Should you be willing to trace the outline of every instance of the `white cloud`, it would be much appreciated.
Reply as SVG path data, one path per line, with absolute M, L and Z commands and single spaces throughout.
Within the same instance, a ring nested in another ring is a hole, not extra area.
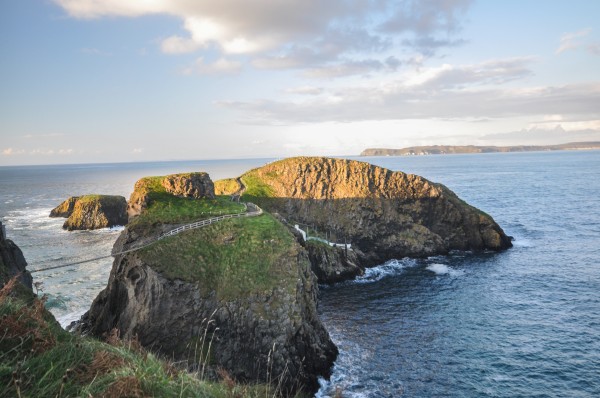
M 171 54 L 179 54 L 190 53 L 195 51 L 202 46 L 201 44 L 189 38 L 185 38 L 178 36 L 171 36 L 161 42 L 161 49 L 164 53 Z
M 8 156 L 19 155 L 25 153 L 25 151 L 21 149 L 15 149 L 11 147 L 7 148 L 2 150 L 2 155 Z
M 303 87 L 298 87 L 287 89 L 286 88 L 285 92 L 291 94 L 308 95 L 312 95 L 312 96 L 321 94 L 324 90 L 320 87 L 308 86 L 301 86 Z
M 234 61 L 229 60 L 224 58 L 220 58 L 212 63 L 206 63 L 204 59 L 200 56 L 193 65 L 183 70 L 183 73 L 188 75 L 197 73 L 198 74 L 219 75 L 228 74 L 232 74 L 239 73 L 242 66 L 240 62 Z
M 170 15 L 180 19 L 186 34 L 173 34 L 162 40 L 160 46 L 163 52 L 169 54 L 181 54 L 199 51 L 217 51 L 219 56 L 225 57 L 235 54 L 248 54 L 252 65 L 258 68 L 278 69 L 299 68 L 312 69 L 307 75 L 322 76 L 336 76 L 354 73 L 363 74 L 365 69 L 352 64 L 366 62 L 356 58 L 379 58 L 368 55 L 374 52 L 389 57 L 385 52 L 395 46 L 408 46 L 430 57 L 439 47 L 454 46 L 464 42 L 454 36 L 460 29 L 460 21 L 471 0 L 395 0 L 391 1 L 371 0 L 250 0 L 197 1 L 183 0 L 53 0 L 72 17 L 85 19 L 117 16 L 132 17 L 154 14 Z M 380 60 L 387 68 L 376 67 L 370 71 L 389 70 L 398 67 Z M 393 16 L 382 21 L 383 14 Z
M 395 81 L 375 87 L 367 86 L 335 90 L 309 101 L 273 101 L 259 100 L 251 102 L 221 102 L 220 105 L 241 111 L 249 116 L 250 122 L 270 124 L 276 123 L 317 123 L 330 121 L 337 122 L 350 122 L 370 120 L 443 119 L 461 120 L 490 118 L 494 119 L 527 116 L 544 115 L 550 113 L 591 117 L 600 120 L 600 111 L 597 106 L 600 101 L 600 83 L 584 84 L 576 84 L 552 87 L 533 87 L 517 89 L 512 88 L 466 89 L 443 89 L 424 86 L 408 86 L 401 82 Z
M 141 154 L 144 150 L 144 148 L 133 148 L 131 152 L 133 154 Z
M 588 35 L 592 30 L 588 28 L 577 32 L 566 33 L 561 36 L 559 46 L 556 51 L 556 54 L 560 54 L 568 50 L 576 49 L 582 46 L 583 42 L 580 39 Z

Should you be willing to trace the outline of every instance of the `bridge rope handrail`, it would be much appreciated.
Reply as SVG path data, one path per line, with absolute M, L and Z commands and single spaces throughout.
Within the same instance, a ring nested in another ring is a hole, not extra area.
M 205 227 L 212 224 L 229 219 L 243 217 L 253 217 L 263 214 L 263 210 L 258 206 L 249 202 L 248 203 L 244 203 L 245 211 L 238 213 L 227 214 L 202 220 L 196 221 L 192 223 L 183 225 L 161 234 L 157 237 L 139 246 L 118 252 L 107 255 L 60 265 L 31 270 L 28 272 L 34 273 L 77 265 L 117 256 L 143 249 L 165 238 L 174 236 L 184 231 L 194 229 Z M 254 211 L 248 211 L 249 207 L 253 207 Z

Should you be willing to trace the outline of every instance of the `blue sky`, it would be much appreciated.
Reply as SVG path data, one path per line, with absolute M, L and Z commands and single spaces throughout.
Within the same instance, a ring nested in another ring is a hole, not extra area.
M 389 0 L 223 0 L 219 1 L 161 0 L 0 0 L 0 165 L 293 156 L 298 155 L 357 155 L 363 148 L 440 144 L 469 144 L 492 145 L 547 144 L 600 139 L 600 1 Z

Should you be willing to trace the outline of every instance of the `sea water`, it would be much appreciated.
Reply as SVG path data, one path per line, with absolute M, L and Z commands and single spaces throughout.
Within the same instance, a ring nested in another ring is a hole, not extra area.
M 330 382 L 323 381 L 319 397 L 331 396 L 338 388 L 345 397 L 594 397 L 600 395 L 600 151 L 585 151 L 434 156 L 358 158 L 395 170 L 418 174 L 447 186 L 467 202 L 488 213 L 515 239 L 513 249 L 500 253 L 457 252 L 425 259 L 394 259 L 369 270 L 357 280 L 321 288 L 319 313 L 340 351 Z M 12 167 L 0 167 L 0 215 L 9 235 L 22 249 L 32 269 L 59 264 L 68 260 L 91 258 L 108 254 L 120 229 L 68 232 L 61 230 L 63 219 L 48 219 L 49 210 L 71 195 L 97 193 L 129 195 L 137 178 L 187 171 L 208 171 L 213 179 L 236 176 L 267 161 L 255 160 Z M 107 282 L 111 259 L 35 274 L 34 282 L 43 282 L 41 289 L 50 296 L 49 307 L 64 325 L 82 314 Z

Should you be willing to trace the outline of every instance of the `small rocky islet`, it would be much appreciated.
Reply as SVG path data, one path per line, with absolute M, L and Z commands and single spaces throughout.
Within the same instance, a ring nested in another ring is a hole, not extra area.
M 230 219 L 163 239 L 143 248 L 116 256 L 107 286 L 75 327 L 80 332 L 102 338 L 115 330 L 125 339 L 137 338 L 141 344 L 192 369 L 204 358 L 209 376 L 217 378 L 217 369 L 223 369 L 235 380 L 246 383 L 277 383 L 286 396 L 301 391 L 313 393 L 318 389 L 318 377 L 328 377 L 338 352 L 317 314 L 318 284 L 352 279 L 370 267 L 394 258 L 423 257 L 447 253 L 452 250 L 503 250 L 512 246 L 511 240 L 490 216 L 462 201 L 448 188 L 418 176 L 392 171 L 362 162 L 342 159 L 299 157 L 279 161 L 251 170 L 237 178 L 212 182 L 206 173 L 190 173 L 161 177 L 147 177 L 138 181 L 127 205 L 128 223 L 115 244 L 113 253 L 122 253 L 144 242 L 151 242 L 173 227 L 218 215 L 244 212 L 244 202 L 251 202 L 263 208 L 262 216 Z M 309 225 L 313 231 L 324 231 L 319 239 L 306 241 L 295 225 Z
M 126 225 L 128 220 L 127 213 L 127 202 L 125 197 L 116 195 L 103 195 L 91 194 L 93 195 L 75 196 L 70 197 L 55 208 L 50 213 L 50 217 L 62 217 L 67 218 L 62 228 L 70 231 L 77 230 L 89 230 L 107 228 Z

